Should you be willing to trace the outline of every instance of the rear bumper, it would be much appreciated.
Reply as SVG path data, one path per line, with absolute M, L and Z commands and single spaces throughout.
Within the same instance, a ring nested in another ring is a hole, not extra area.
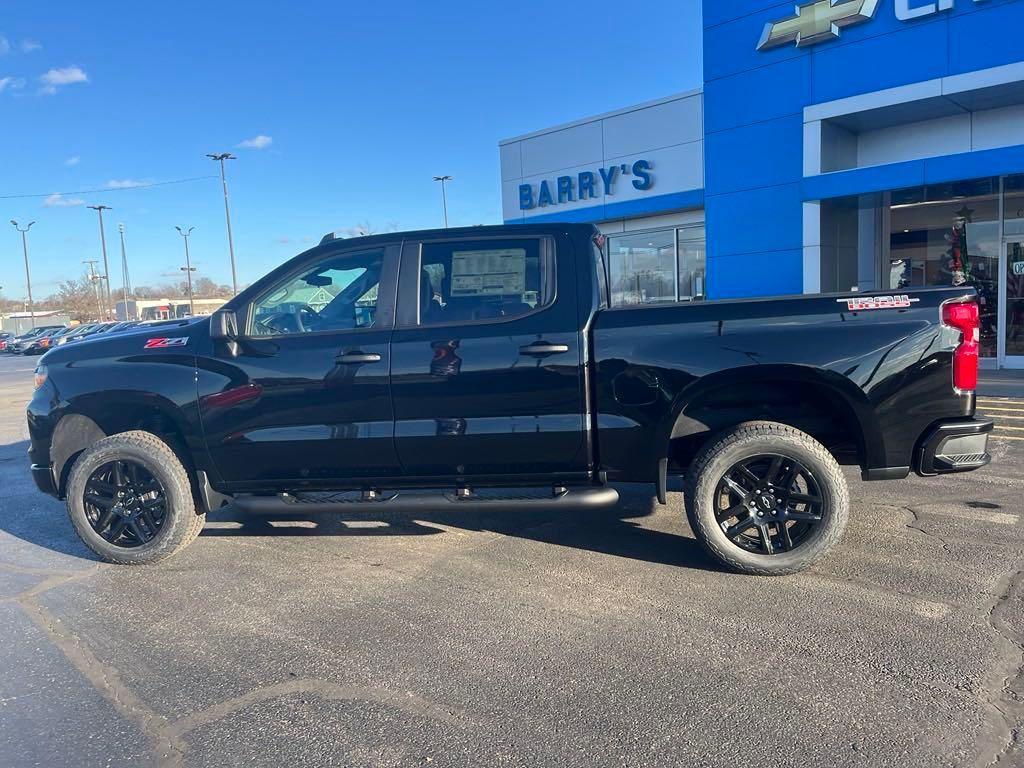
M 987 465 L 992 460 L 987 450 L 988 434 L 993 430 L 993 422 L 981 419 L 967 419 L 935 424 L 924 434 L 918 444 L 914 457 L 914 469 L 917 474 L 923 476 L 970 471 Z
M 44 493 L 56 497 L 58 496 L 55 480 L 53 474 L 53 468 L 49 465 L 31 464 L 31 473 L 34 481 L 38 489 Z

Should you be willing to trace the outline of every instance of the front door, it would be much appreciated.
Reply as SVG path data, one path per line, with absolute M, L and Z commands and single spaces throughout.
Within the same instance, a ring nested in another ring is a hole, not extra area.
M 500 481 L 501 477 L 573 479 L 586 476 L 588 456 L 585 444 L 584 386 L 573 255 L 568 241 L 554 236 L 524 234 L 497 238 L 442 239 L 407 245 L 403 248 L 397 325 L 392 344 L 392 387 L 395 411 L 397 452 L 405 475 L 438 481 L 455 479 Z
M 199 406 L 211 456 L 227 490 L 235 487 L 277 489 L 360 485 L 362 479 L 394 476 L 399 470 L 394 447 L 390 379 L 390 351 L 399 244 L 352 252 L 334 245 L 325 246 L 268 286 L 239 316 L 241 336 L 235 353 L 218 345 L 210 362 L 201 360 Z
M 1005 248 L 1005 300 L 1001 320 L 1004 351 L 1003 364 L 1009 368 L 1024 368 L 1024 239 L 1007 241 Z

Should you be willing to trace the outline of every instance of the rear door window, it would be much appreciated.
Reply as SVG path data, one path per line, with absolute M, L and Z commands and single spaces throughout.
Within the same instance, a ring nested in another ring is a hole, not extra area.
M 515 238 L 507 240 L 491 240 L 423 243 L 421 255 L 419 282 L 419 325 L 500 321 L 523 316 L 548 306 L 554 299 L 555 285 L 554 246 L 548 238 Z

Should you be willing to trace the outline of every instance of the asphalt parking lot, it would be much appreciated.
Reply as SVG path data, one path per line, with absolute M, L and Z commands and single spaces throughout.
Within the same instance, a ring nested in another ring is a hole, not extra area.
M 613 513 L 500 515 L 258 518 L 225 510 L 210 520 L 201 538 L 177 558 L 145 569 L 100 565 L 77 540 L 62 505 L 36 492 L 28 474 L 24 414 L 35 360 L 0 356 L 0 710 L 0 764 L 7 766 L 708 766 L 1024 766 L 1024 564 L 1024 400 L 991 396 L 981 406 L 997 420 L 993 465 L 967 476 L 866 484 L 851 470 L 852 521 L 841 549 L 812 571 L 779 580 L 721 573 L 699 550 L 682 516 L 678 493 L 666 508 L 631 490 Z

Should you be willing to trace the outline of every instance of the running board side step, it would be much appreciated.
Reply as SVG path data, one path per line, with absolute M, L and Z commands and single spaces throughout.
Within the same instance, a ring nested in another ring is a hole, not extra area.
M 344 492 L 322 493 L 308 492 L 273 495 L 236 495 L 232 503 L 241 510 L 258 513 L 348 512 L 373 509 L 402 512 L 413 512 L 455 508 L 494 509 L 541 511 L 545 510 L 598 509 L 614 506 L 619 501 L 619 494 L 613 487 L 598 487 L 542 489 L 482 489 L 466 493 L 464 488 L 454 492 L 445 492 L 421 490 L 405 491 Z

